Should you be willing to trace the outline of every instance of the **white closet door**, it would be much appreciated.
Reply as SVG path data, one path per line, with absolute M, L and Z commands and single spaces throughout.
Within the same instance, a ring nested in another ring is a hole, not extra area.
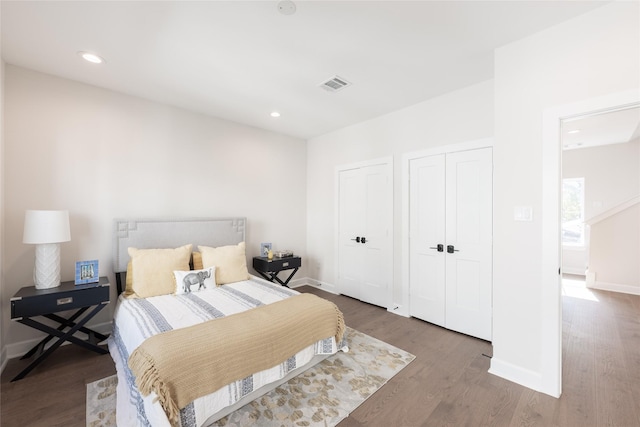
M 445 154 L 413 159 L 410 164 L 410 299 L 410 315 L 441 326 L 445 326 L 445 254 L 444 249 L 439 252 L 437 246 L 445 244 Z
M 488 340 L 492 337 L 492 148 L 479 149 L 428 156 L 411 160 L 409 166 L 409 277 L 410 315 L 450 329 Z M 442 250 L 438 251 L 438 245 L 442 245 Z
M 392 261 L 391 250 L 392 241 L 391 231 L 389 227 L 393 209 L 393 199 L 389 169 L 385 164 L 367 167 L 362 169 L 364 183 L 365 203 L 366 215 L 361 218 L 364 223 L 364 232 L 362 237 L 366 239 L 365 243 L 361 243 L 364 258 L 363 262 L 360 299 L 379 306 L 389 306 L 388 297 L 389 293 Z
M 454 253 L 446 253 L 446 327 L 450 329 L 487 340 L 492 339 L 492 169 L 492 148 L 486 148 L 447 154 L 446 163 L 446 208 L 447 212 L 446 229 L 446 245 L 453 247 Z
M 339 172 L 339 229 L 338 280 L 340 292 L 369 303 L 385 307 L 389 306 L 389 293 L 392 277 L 392 238 L 391 233 L 393 209 L 392 168 L 391 164 L 378 164 Z
M 355 241 L 362 236 L 362 219 L 366 212 L 364 201 L 363 182 L 363 176 L 359 168 L 339 172 L 339 243 L 338 266 L 338 284 L 340 292 L 355 298 L 361 299 L 360 287 L 362 266 L 364 261 L 361 243 Z

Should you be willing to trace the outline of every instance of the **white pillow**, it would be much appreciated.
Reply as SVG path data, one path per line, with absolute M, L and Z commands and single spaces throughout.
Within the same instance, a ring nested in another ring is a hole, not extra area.
M 199 291 L 205 289 L 213 289 L 216 287 L 215 276 L 215 266 L 200 270 L 174 271 L 174 275 L 176 284 L 176 294 L 182 294 Z

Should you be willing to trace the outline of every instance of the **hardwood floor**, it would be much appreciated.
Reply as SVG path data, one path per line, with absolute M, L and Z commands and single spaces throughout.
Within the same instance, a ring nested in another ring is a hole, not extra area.
M 627 427 L 640 426 L 640 296 L 588 290 L 568 292 L 563 299 L 563 396 L 557 399 L 530 390 L 487 373 L 492 349 L 487 342 L 446 330 L 416 319 L 397 316 L 382 309 L 347 297 L 331 295 L 310 287 L 304 287 L 297 290 L 318 294 L 336 303 L 344 313 L 347 325 L 417 355 L 414 361 L 340 423 L 338 427 L 369 426 L 619 426 Z M 5 426 L 85 426 L 85 384 L 114 373 L 113 363 L 108 355 L 99 355 L 74 346 L 63 346 L 23 380 L 13 383 L 8 381 L 28 363 L 17 359 L 10 361 L 1 378 L 0 425 Z M 576 298 L 581 292 L 588 299 Z

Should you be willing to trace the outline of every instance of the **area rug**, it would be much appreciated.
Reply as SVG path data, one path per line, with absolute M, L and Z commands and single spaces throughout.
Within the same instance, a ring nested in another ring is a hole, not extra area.
M 266 394 L 213 424 L 217 427 L 240 427 L 255 426 L 266 427 L 297 426 L 314 427 L 335 426 L 414 359 L 413 355 L 384 342 L 347 327 L 346 335 L 349 348 L 349 353 L 339 352 Z M 113 376 L 87 384 L 87 410 L 86 427 L 115 426 L 115 398 L 117 379 Z

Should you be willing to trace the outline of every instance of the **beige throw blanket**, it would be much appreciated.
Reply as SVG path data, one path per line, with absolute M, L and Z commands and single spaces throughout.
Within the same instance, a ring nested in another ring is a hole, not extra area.
M 173 424 L 177 423 L 179 411 L 196 398 L 209 394 L 232 382 L 246 377 L 254 373 L 276 366 L 306 347 L 333 335 L 338 343 L 342 340 L 345 326 L 342 313 L 333 303 L 311 294 L 302 294 L 244 312 L 213 320 L 196 325 L 159 334 L 149 338 L 130 355 L 128 364 L 136 378 L 136 384 L 141 393 L 146 396 L 152 391 L 156 393 L 169 419 Z

